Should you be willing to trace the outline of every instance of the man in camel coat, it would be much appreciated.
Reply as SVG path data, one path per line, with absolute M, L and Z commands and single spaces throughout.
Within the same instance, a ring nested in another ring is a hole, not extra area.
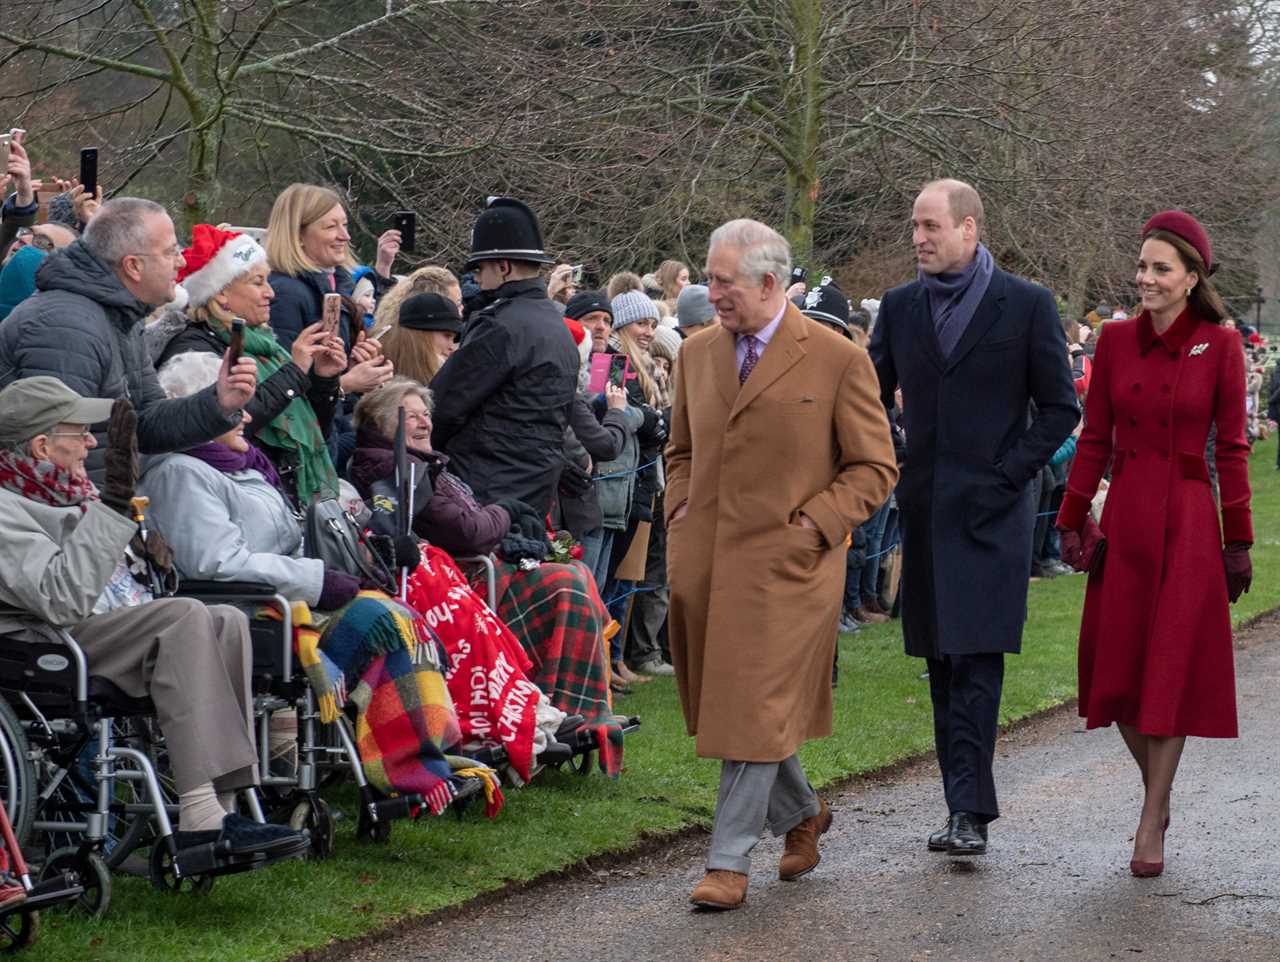
M 778 876 L 791 881 L 818 865 L 817 838 L 831 823 L 830 811 L 809 784 L 795 754 L 805 741 L 831 734 L 832 706 L 830 676 L 843 590 L 847 536 L 886 500 L 897 477 L 894 453 L 873 367 L 865 350 L 800 313 L 784 296 L 790 273 L 790 246 L 777 232 L 753 220 L 727 222 L 711 235 L 706 271 L 719 322 L 685 340 L 678 363 L 667 467 L 668 574 L 672 590 L 669 620 L 671 651 L 686 722 L 700 756 L 724 760 L 706 877 L 690 897 L 700 908 L 733 909 L 745 901 L 751 852 L 766 825 L 787 841 Z

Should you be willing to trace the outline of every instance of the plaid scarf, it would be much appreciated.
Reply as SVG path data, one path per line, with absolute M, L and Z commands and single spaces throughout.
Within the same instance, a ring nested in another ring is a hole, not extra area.
M 305 507 L 317 494 L 321 499 L 337 497 L 338 478 L 315 412 L 305 397 L 294 398 L 275 419 L 253 429 L 254 437 L 272 447 L 297 453 L 298 469 L 295 476 L 298 500 Z M 267 379 L 287 364 L 292 363 L 292 356 L 278 341 L 270 329 L 245 325 L 243 350 L 257 360 L 259 384 Z M 211 319 L 209 327 L 223 343 L 229 343 L 230 329 Z
M 565 564 L 546 563 L 529 572 L 502 562 L 497 567 L 498 615 L 515 636 L 535 666 L 532 680 L 562 712 L 584 715 L 587 725 L 595 728 L 598 734 L 600 767 L 612 777 L 621 772 L 622 742 L 621 726 L 613 719 L 608 682 L 607 633 L 611 620 L 590 571 L 581 562 Z
M 338 722 L 341 706 L 349 701 L 357 707 L 356 739 L 363 769 L 371 784 L 387 793 L 420 793 L 433 815 L 442 812 L 455 797 L 454 783 L 442 748 L 458 743 L 460 732 L 453 706 L 427 637 L 427 630 L 416 614 L 379 592 L 363 591 L 351 602 L 329 617 L 322 631 L 315 630 L 306 605 L 294 605 L 295 652 L 315 695 L 322 723 Z M 354 687 L 348 689 L 348 679 L 357 679 Z
M 8 449 L 0 449 L 0 487 L 33 501 L 55 507 L 69 507 L 80 506 L 83 510 L 87 501 L 98 500 L 98 490 L 88 478 L 75 478 L 69 469 L 61 467 L 49 461 L 40 461 Z

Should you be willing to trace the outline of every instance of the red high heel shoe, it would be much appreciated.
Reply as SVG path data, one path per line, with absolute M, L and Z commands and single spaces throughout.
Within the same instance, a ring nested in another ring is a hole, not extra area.
M 1131 875 L 1138 878 L 1151 878 L 1160 876 L 1163 872 L 1164 864 L 1163 860 L 1156 862 L 1149 862 L 1131 859 L 1130 864 Z M 1168 824 L 1166 819 L 1165 826 L 1162 830 L 1162 843 L 1161 847 L 1163 853 L 1164 839 Z

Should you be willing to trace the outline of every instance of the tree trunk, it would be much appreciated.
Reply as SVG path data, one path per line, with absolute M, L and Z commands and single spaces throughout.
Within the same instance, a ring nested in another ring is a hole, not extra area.
M 783 232 L 792 245 L 793 263 L 804 266 L 812 257 L 817 203 L 820 189 L 818 159 L 823 130 L 821 55 L 821 35 L 823 24 L 823 0 L 790 0 L 790 16 L 792 32 L 792 56 L 788 75 L 784 78 L 783 121 L 789 123 L 785 139 L 791 155 L 787 166 L 785 211 Z

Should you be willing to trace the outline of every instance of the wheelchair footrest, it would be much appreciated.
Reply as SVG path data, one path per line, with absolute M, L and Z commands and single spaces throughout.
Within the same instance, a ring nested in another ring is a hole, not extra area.
M 227 842 L 209 843 L 195 846 L 179 851 L 175 860 L 175 867 L 180 877 L 213 876 L 241 872 L 271 864 L 284 859 L 300 856 L 309 849 L 309 833 L 304 833 L 298 841 L 289 845 L 277 846 L 271 849 L 246 852 L 231 852 Z
M 55 876 L 35 884 L 20 907 L 23 910 L 43 909 L 75 900 L 84 892 L 83 886 L 68 883 L 66 876 L 60 873 Z
M 415 818 L 426 808 L 424 799 L 419 793 L 410 794 L 376 800 L 371 803 L 377 815 L 376 821 L 381 822 L 404 818 Z

